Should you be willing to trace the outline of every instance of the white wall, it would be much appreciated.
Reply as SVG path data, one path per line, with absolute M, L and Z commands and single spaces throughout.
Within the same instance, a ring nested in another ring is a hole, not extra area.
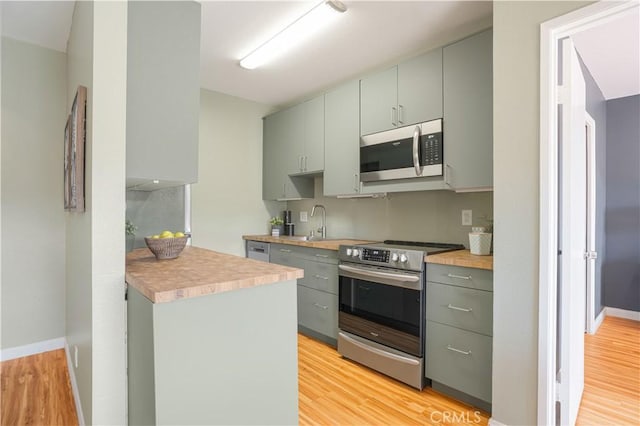
M 125 219 L 126 100 L 127 86 L 127 2 L 110 2 L 100 1 L 94 3 L 93 72 L 93 142 L 91 159 L 92 167 L 92 230 L 92 299 L 93 355 L 92 424 L 127 424 L 126 409 L 126 373 L 124 280 L 125 272 L 125 236 L 123 230 Z
M 269 106 L 202 89 L 201 95 L 199 154 L 199 176 L 198 183 L 192 185 L 192 228 L 194 245 L 232 254 L 244 256 L 244 243 L 241 238 L 243 234 L 265 234 L 268 229 L 268 218 L 284 208 L 284 203 L 262 201 L 262 117 L 272 110 Z
M 586 2 L 538 2 L 498 1 L 493 4 L 494 42 L 494 212 L 495 216 L 494 251 L 493 382 L 492 418 L 506 425 L 537 424 L 537 379 L 539 224 L 539 139 L 540 23 L 583 6 Z
M 78 367 L 73 370 L 78 386 L 84 419 L 87 424 L 126 424 L 126 382 L 124 332 L 124 252 L 125 244 L 123 232 L 125 205 L 126 46 L 127 12 L 126 2 L 76 2 L 67 52 L 68 82 L 67 107 L 69 111 L 78 85 L 87 86 L 86 153 L 85 161 L 86 213 L 68 213 L 66 218 L 67 266 L 66 308 L 67 340 L 71 348 L 77 346 L 79 350 Z
M 78 367 L 73 370 L 78 387 L 82 410 L 86 424 L 92 424 L 92 356 L 93 348 L 92 307 L 91 218 L 93 201 L 91 188 L 93 167 L 91 159 L 93 140 L 93 2 L 76 2 L 71 30 L 67 47 L 67 97 L 66 108 L 69 112 L 79 84 L 87 87 L 87 99 L 85 163 L 85 195 L 86 213 L 66 213 L 66 338 L 72 353 L 78 347 Z
M 63 53 L 7 38 L 2 38 L 2 122 L 2 196 L 1 200 L 2 220 L 2 245 L 6 248 L 2 257 L 2 349 L 31 344 L 65 336 L 64 293 L 65 282 L 64 251 L 65 243 L 62 180 L 66 87 L 66 57 Z

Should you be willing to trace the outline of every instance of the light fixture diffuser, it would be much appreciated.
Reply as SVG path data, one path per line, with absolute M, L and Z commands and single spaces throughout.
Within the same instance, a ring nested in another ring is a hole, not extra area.
M 240 61 L 240 66 L 246 69 L 254 69 L 275 58 L 295 46 L 301 43 L 322 28 L 326 26 L 336 18 L 346 11 L 346 6 L 341 2 L 337 0 L 324 0 L 314 7 L 252 52 Z

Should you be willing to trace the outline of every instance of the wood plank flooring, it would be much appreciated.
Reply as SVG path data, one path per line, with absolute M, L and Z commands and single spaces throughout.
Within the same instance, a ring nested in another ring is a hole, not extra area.
M 77 425 L 78 421 L 67 368 L 66 354 L 63 349 L 57 350 L 7 361 L 0 363 L 1 390 L 0 397 L 0 425 Z
M 585 335 L 585 382 L 584 391 L 576 424 L 580 426 L 631 425 L 640 425 L 640 322 L 613 317 L 606 317 L 595 335 Z
M 305 336 L 299 334 L 299 425 L 306 425 L 459 425 L 463 424 L 484 425 L 488 423 L 488 414 L 427 388 L 421 392 L 358 364 L 342 358 L 335 349 Z
M 299 424 L 304 425 L 456 425 L 464 424 L 487 425 L 489 415 L 427 388 L 420 392 L 358 364 L 341 358 L 334 348 L 299 334 Z M 577 422 L 579 426 L 640 425 L 640 323 L 607 316 L 596 335 L 585 335 L 585 389 Z M 68 373 L 64 349 L 3 362 L 0 365 L 1 390 L 0 425 L 78 425 Z

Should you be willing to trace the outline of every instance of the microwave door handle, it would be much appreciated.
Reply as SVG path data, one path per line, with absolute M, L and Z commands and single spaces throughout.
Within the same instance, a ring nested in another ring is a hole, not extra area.
M 422 173 L 421 168 L 419 154 L 419 145 L 421 133 L 421 129 L 420 126 L 416 126 L 414 130 L 413 137 L 413 160 L 415 171 L 417 176 L 421 176 Z

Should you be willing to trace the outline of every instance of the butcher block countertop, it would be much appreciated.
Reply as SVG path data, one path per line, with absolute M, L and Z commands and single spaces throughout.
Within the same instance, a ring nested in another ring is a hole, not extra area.
M 483 256 L 471 254 L 469 250 L 458 250 L 454 251 L 425 256 L 425 262 L 428 263 L 457 266 L 481 269 L 489 270 L 493 270 L 493 256 L 491 255 Z
M 258 241 L 272 243 L 284 244 L 330 250 L 338 251 L 340 245 L 349 245 L 374 243 L 374 241 L 350 239 L 330 239 L 311 241 L 306 241 L 298 240 L 285 236 L 275 237 L 268 235 L 246 235 L 242 237 L 245 240 Z
M 303 270 L 240 257 L 191 246 L 187 246 L 177 259 L 159 260 L 146 248 L 136 249 L 126 256 L 126 282 L 154 303 L 163 303 L 183 299 L 259 286 L 284 281 L 295 280 L 304 276 Z

